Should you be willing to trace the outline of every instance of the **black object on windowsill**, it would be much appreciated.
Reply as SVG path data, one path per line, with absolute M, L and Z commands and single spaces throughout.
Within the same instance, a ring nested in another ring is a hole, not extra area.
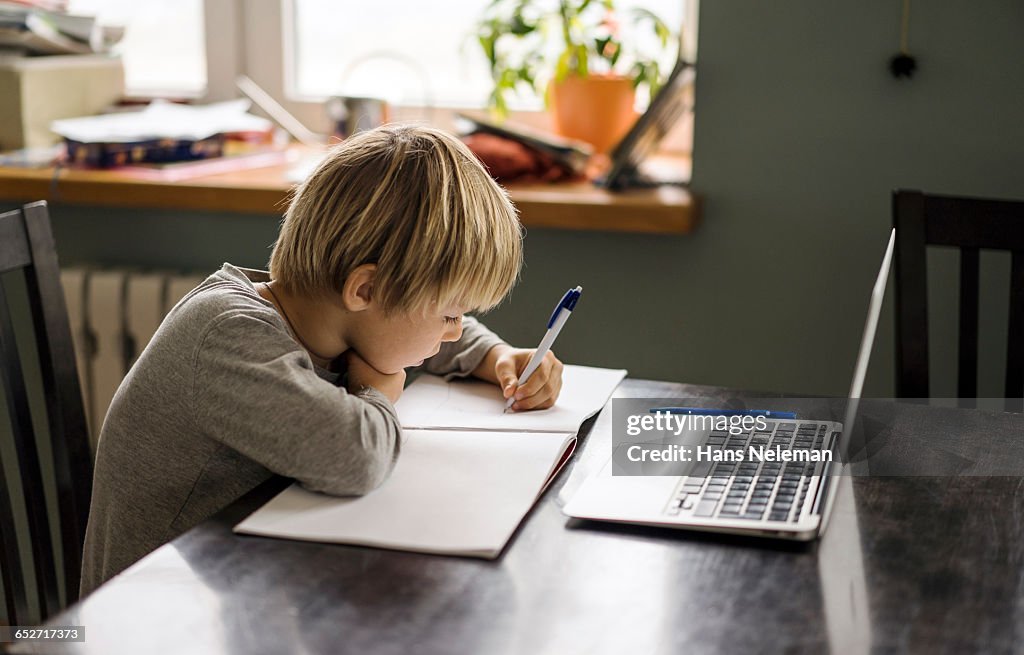
M 654 179 L 639 171 L 643 161 L 656 150 L 663 138 L 689 108 L 687 104 L 685 90 L 693 82 L 693 65 L 680 59 L 676 64 L 666 83 L 651 101 L 648 107 L 625 136 L 610 153 L 611 165 L 607 174 L 594 182 L 612 191 L 620 191 L 632 188 L 646 188 L 664 185 L 688 186 L 688 182 L 681 180 L 668 181 Z

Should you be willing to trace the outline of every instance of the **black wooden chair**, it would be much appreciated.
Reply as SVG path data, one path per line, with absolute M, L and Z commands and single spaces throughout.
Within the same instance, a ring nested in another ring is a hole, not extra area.
M 10 430 L 0 424 L 0 436 L 13 439 L 13 450 L 20 484 L 16 490 L 0 466 L 0 562 L 8 622 L 15 625 L 46 618 L 61 609 L 58 580 L 63 579 L 67 603 L 77 599 L 83 546 L 91 489 L 92 463 L 85 416 L 68 318 L 46 202 L 37 202 L 0 215 L 0 342 L 0 379 L 10 420 Z M 37 359 L 45 402 L 45 422 L 36 417 L 35 425 L 45 424 L 48 435 L 52 461 L 41 462 L 39 445 L 44 437 L 36 433 L 30 410 L 28 386 L 22 376 L 26 368 L 18 350 Z M 23 501 L 35 580 L 34 590 L 29 588 L 17 537 L 14 500 Z M 44 475 L 53 477 L 56 490 L 58 532 L 60 536 L 61 561 L 56 560 L 51 521 L 44 496 Z M 15 325 L 30 324 L 36 346 L 15 343 Z M 12 292 L 21 279 L 29 302 L 19 311 Z M 38 598 L 39 616 L 29 612 L 32 596 Z
M 928 325 L 926 270 L 926 246 L 952 246 L 960 249 L 959 332 L 958 357 L 958 396 L 963 399 L 977 398 L 978 332 L 979 306 L 979 251 L 985 248 L 1012 252 L 1009 302 L 1009 330 L 1005 384 L 1006 410 L 1021 411 L 1021 399 L 1024 394 L 1024 202 L 930 195 L 918 191 L 898 190 L 893 193 L 893 220 L 897 234 L 895 254 L 896 291 L 896 390 L 900 398 L 929 398 Z

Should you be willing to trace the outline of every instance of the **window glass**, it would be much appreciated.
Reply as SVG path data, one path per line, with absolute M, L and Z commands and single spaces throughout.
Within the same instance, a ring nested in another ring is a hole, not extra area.
M 457 107 L 482 107 L 486 101 L 492 86 L 486 60 L 473 34 L 475 24 L 490 0 L 446 0 L 442 2 L 424 2 L 420 0 L 294 0 L 295 16 L 294 93 L 309 97 L 340 95 L 381 97 L 397 104 L 433 104 Z M 641 5 L 659 16 L 676 32 L 683 20 L 683 0 L 618 0 L 616 5 L 621 13 Z M 512 105 L 521 109 L 540 109 L 542 100 L 531 94 Z M 648 40 L 640 46 L 658 53 L 662 50 L 650 29 L 638 33 Z M 666 73 L 672 66 L 674 50 L 667 54 L 663 67 Z
M 185 95 L 202 95 L 207 85 L 203 11 L 203 0 L 69 0 L 69 14 L 96 15 L 101 25 L 123 25 L 125 29 L 124 37 L 113 50 L 123 56 L 128 94 L 135 95 L 180 94 Z

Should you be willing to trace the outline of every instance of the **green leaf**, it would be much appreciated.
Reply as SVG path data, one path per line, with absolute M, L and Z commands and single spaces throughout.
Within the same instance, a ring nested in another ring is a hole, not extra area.
M 576 46 L 575 58 L 576 56 L 576 65 L 575 69 L 577 74 L 581 76 L 586 76 L 588 73 L 588 51 L 586 46 L 581 44 L 581 45 Z
M 486 57 L 493 72 L 493 70 L 496 65 L 497 61 L 495 49 L 495 39 L 487 36 L 478 37 L 480 45 L 483 50 Z
M 558 81 L 564 80 L 568 74 L 570 66 L 570 62 L 572 57 L 572 50 L 567 48 L 567 49 L 563 51 L 556 62 L 555 71 L 555 79 Z
M 613 69 L 618 61 L 622 53 L 623 49 L 620 44 L 620 46 L 616 47 L 613 52 L 610 59 L 610 64 Z
M 633 9 L 632 12 L 634 25 L 638 26 L 644 22 L 649 21 L 653 30 L 659 41 L 662 47 L 667 47 L 668 43 L 672 36 L 671 30 L 665 22 L 655 13 L 647 9 L 638 7 Z
M 569 19 L 567 27 L 568 39 L 567 44 L 575 47 L 581 45 L 578 39 L 578 35 L 583 31 L 582 24 L 578 16 L 574 16 Z
M 655 30 L 656 34 L 659 38 L 660 43 L 663 48 L 666 47 L 671 36 L 671 32 L 667 25 L 658 20 L 655 25 Z
M 634 89 L 644 82 L 645 74 L 645 69 L 642 63 L 637 62 L 631 69 L 631 75 Z
M 508 32 L 517 36 L 524 36 L 531 33 L 536 30 L 538 24 L 527 21 L 522 14 L 520 8 L 515 13 L 509 23 L 509 27 Z
M 508 114 L 508 107 L 504 92 L 499 92 L 497 89 L 494 94 L 492 94 L 491 112 L 494 117 L 501 121 L 507 118 Z
M 535 86 L 535 77 L 529 67 L 525 65 L 518 70 L 518 75 L 519 79 L 532 87 Z
M 505 68 L 501 73 L 499 84 L 502 87 L 510 89 L 514 87 L 519 75 L 515 69 Z

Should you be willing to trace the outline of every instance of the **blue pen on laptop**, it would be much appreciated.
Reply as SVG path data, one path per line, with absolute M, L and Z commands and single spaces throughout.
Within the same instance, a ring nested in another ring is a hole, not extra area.
M 650 413 L 662 413 L 692 415 L 721 416 L 759 416 L 767 418 L 795 420 L 798 416 L 794 412 L 767 410 L 745 409 L 736 410 L 734 409 L 712 409 L 681 407 L 661 407 L 650 409 Z
M 582 287 L 578 286 L 566 292 L 554 310 L 547 325 L 547 330 L 530 361 L 519 377 L 517 384 L 517 388 L 525 384 L 533 373 L 538 367 L 549 350 L 575 307 L 582 293 Z M 503 414 L 515 403 L 514 395 L 507 400 Z

